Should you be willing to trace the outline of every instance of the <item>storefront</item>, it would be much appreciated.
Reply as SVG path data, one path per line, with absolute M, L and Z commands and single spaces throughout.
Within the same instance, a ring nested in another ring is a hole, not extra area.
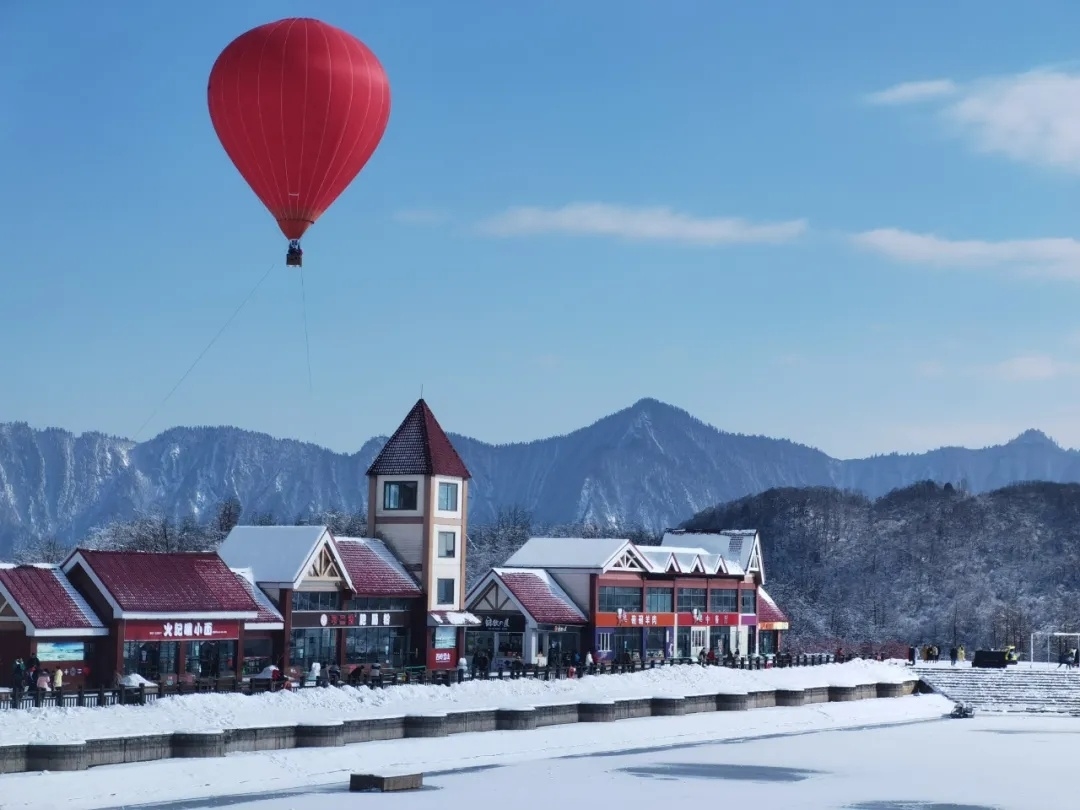
M 566 666 L 584 657 L 582 631 L 587 624 L 587 616 L 546 571 L 499 568 L 490 571 L 466 596 L 466 606 L 479 620 L 478 626 L 466 632 L 465 653 L 471 667 L 478 654 L 486 655 L 492 669 L 509 668 L 515 663 L 534 664 L 539 660 L 554 666 Z
M 526 617 L 520 613 L 504 613 L 500 614 L 479 614 L 480 625 L 468 630 L 465 635 L 465 655 L 471 667 L 477 655 L 485 655 L 492 670 L 509 669 L 516 664 L 530 663 L 525 642 L 526 628 Z
M 95 645 L 110 632 L 102 621 L 72 587 L 57 566 L 43 565 L 16 566 L 0 564 L 0 677 L 5 677 L 4 686 L 15 686 L 6 681 L 17 658 L 27 662 L 36 659 L 50 674 L 61 669 L 64 684 L 75 687 L 87 684 L 92 676 L 96 652 Z
M 127 675 L 135 673 L 149 680 L 163 682 L 167 684 L 178 682 L 190 683 L 203 678 L 237 677 L 242 630 L 241 621 L 205 621 L 176 619 L 163 621 L 127 621 L 123 623 L 122 674 Z
M 108 685 L 123 677 L 137 674 L 149 680 L 166 683 L 191 682 L 201 679 L 233 677 L 243 672 L 244 624 L 259 619 L 259 607 L 239 577 L 214 553 L 174 553 L 116 552 L 76 549 L 62 565 L 63 574 L 77 592 L 108 623 L 108 634 L 93 646 L 95 682 Z
M 341 605 L 344 609 L 309 609 L 323 605 L 327 594 L 318 594 L 318 605 L 313 605 L 308 597 L 317 595 L 300 593 L 294 594 L 294 604 L 301 606 L 292 613 L 290 644 L 290 666 L 309 672 L 315 661 L 325 666 L 335 662 L 346 672 L 358 666 L 378 663 L 381 667 L 400 668 L 409 664 L 409 632 L 413 599 L 383 597 L 379 598 L 367 597 L 344 601 Z
M 427 668 L 432 670 L 451 669 L 455 668 L 462 653 L 467 647 L 469 633 L 482 625 L 482 620 L 468 611 L 433 611 L 428 613 L 426 664 Z
M 789 622 L 787 617 L 780 609 L 764 589 L 759 589 L 757 608 L 758 650 L 761 655 L 775 655 L 781 651 L 781 633 L 789 629 Z

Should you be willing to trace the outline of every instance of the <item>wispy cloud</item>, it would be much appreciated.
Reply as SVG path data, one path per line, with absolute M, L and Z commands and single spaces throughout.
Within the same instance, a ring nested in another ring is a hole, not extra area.
M 1074 363 L 1060 360 L 1044 354 L 1027 354 L 1013 357 L 986 367 L 983 371 L 990 378 L 1008 382 L 1035 382 L 1048 381 L 1076 374 L 1080 370 L 1080 366 Z
M 947 79 L 902 84 L 873 94 L 867 98 L 881 104 L 896 105 L 934 100 L 942 102 L 940 113 L 946 123 L 981 152 L 999 154 L 1020 162 L 1080 172 L 1080 105 L 1074 101 L 1080 97 L 1080 74 L 1048 68 L 1013 75 L 987 78 L 960 85 Z
M 850 237 L 854 245 L 898 261 L 946 268 L 1005 269 L 1027 274 L 1060 278 L 1080 278 L 1080 241 L 1069 238 L 1048 238 L 996 241 L 974 240 L 952 240 L 932 234 L 918 233 L 892 228 L 882 228 L 855 234 Z
M 399 211 L 394 214 L 394 219 L 399 222 L 404 224 L 423 225 L 436 225 L 446 223 L 450 218 L 449 214 L 443 211 L 427 209 L 413 209 Z
M 631 208 L 599 203 L 572 203 L 559 208 L 516 207 L 480 223 L 478 230 L 485 235 L 501 237 L 553 234 L 611 237 L 629 240 L 658 241 L 714 246 L 732 244 L 788 242 L 807 232 L 807 222 L 801 219 L 774 223 L 754 223 L 743 219 L 721 217 L 703 218 L 677 212 L 665 207 L 645 208 Z
M 902 83 L 878 92 L 869 94 L 865 99 L 870 103 L 880 105 L 897 105 L 921 102 L 953 95 L 959 90 L 958 85 L 951 80 L 945 79 L 918 81 Z

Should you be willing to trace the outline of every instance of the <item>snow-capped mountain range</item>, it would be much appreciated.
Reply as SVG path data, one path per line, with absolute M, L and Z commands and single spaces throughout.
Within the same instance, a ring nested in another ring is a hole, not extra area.
M 859 490 L 873 497 L 923 479 L 964 484 L 974 493 L 1025 480 L 1080 482 L 1080 452 L 1061 448 L 1039 431 L 1028 431 L 1006 444 L 979 450 L 945 448 L 918 455 L 893 455 L 842 461 L 792 441 L 725 433 L 672 406 L 649 398 L 572 433 L 531 442 L 497 446 L 451 433 L 451 437 L 474 477 L 470 490 L 472 522 L 491 520 L 502 507 L 525 506 L 540 523 L 594 522 L 660 529 L 678 524 L 706 507 L 778 486 L 826 485 Z M 271 512 L 283 519 L 324 510 L 354 511 L 366 508 L 365 471 L 387 437 L 372 438 L 352 455 L 230 427 L 174 428 L 142 443 L 95 433 L 77 435 L 61 429 L 34 429 L 23 423 L 0 424 L 0 559 L 19 536 L 52 534 L 74 543 L 97 525 L 152 509 L 178 519 L 191 514 L 207 516 L 225 497 L 238 497 L 246 514 Z

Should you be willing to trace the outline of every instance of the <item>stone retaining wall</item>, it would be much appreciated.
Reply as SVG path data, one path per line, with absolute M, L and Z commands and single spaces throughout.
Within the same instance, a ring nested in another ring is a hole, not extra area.
M 523 730 L 582 722 L 608 722 L 654 716 L 673 716 L 710 711 L 736 711 L 775 706 L 798 706 L 814 703 L 902 697 L 916 693 L 919 682 L 912 680 L 901 684 L 883 683 L 854 686 L 785 690 L 611 699 L 499 709 L 474 709 L 358 719 L 333 722 L 105 738 L 46 744 L 0 745 L 0 774 L 39 771 L 76 771 L 98 766 L 176 758 L 220 757 L 233 753 L 312 747 L 332 747 L 372 741 L 418 737 L 442 737 L 452 734 L 501 730 Z

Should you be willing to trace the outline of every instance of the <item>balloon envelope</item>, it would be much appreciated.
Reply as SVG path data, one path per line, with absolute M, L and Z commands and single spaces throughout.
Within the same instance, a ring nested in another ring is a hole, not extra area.
M 359 173 L 374 152 L 386 129 L 390 110 L 389 82 L 380 62 L 364 44 L 345 31 L 311 18 L 290 18 L 259 26 L 237 37 L 222 52 L 212 68 L 208 86 L 209 112 L 216 132 L 231 161 L 277 221 L 287 239 L 299 239 Z

